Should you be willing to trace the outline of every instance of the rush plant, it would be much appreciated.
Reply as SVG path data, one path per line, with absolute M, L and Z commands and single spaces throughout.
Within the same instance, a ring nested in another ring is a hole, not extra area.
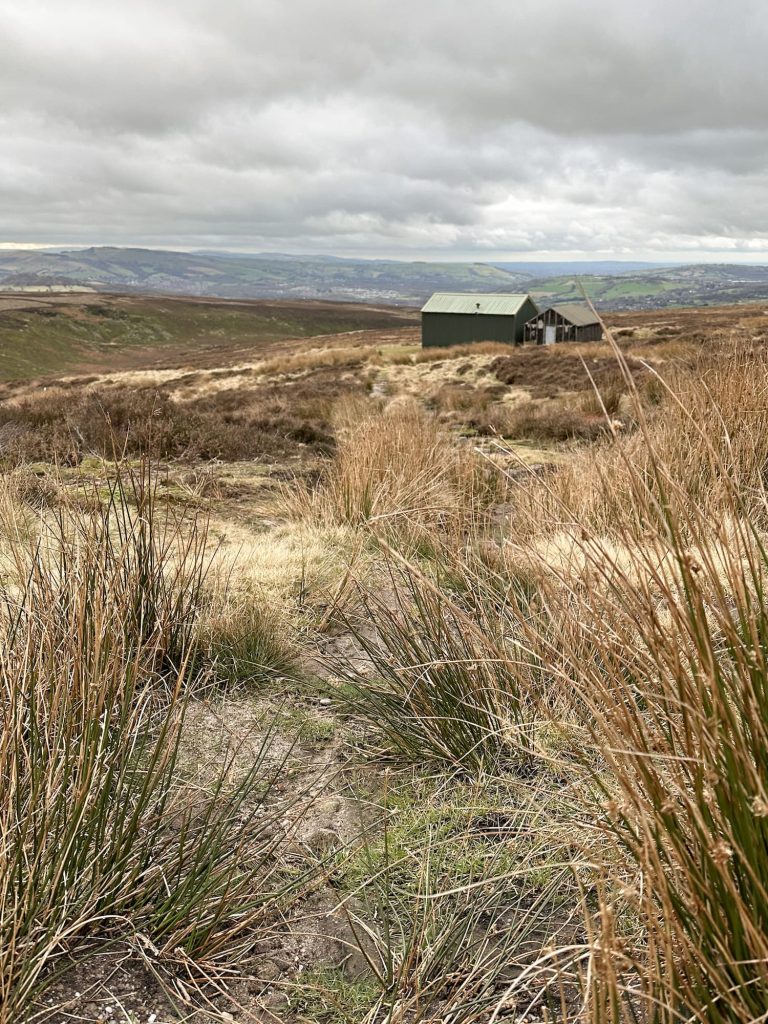
M 181 969 L 188 979 L 215 979 L 251 946 L 267 911 L 298 885 L 296 876 L 283 875 L 277 853 L 280 831 L 264 806 L 280 764 L 271 764 L 267 737 L 245 778 L 231 780 L 228 756 L 193 786 L 183 784 L 184 719 L 190 699 L 186 676 L 192 656 L 188 618 L 194 616 L 196 589 L 204 577 L 201 539 L 193 534 L 179 548 L 157 533 L 152 491 L 126 492 L 118 482 L 101 510 L 75 522 L 59 520 L 28 561 L 18 554 L 27 575 L 5 589 L 0 622 L 0 1022 L 22 1020 L 60 968 L 97 941 L 119 939 L 134 943 L 162 977 L 171 978 Z M 138 496 L 140 503 L 128 509 L 128 499 Z

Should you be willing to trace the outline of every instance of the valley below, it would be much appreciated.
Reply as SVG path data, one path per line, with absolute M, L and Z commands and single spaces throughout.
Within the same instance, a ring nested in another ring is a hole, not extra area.
M 0 296 L 22 292 L 151 294 L 236 299 L 311 300 L 398 305 L 420 308 L 434 291 L 528 293 L 541 305 L 582 300 L 586 294 L 599 309 L 621 311 L 768 301 L 768 266 L 748 264 L 658 264 L 627 261 L 486 262 L 382 260 L 274 253 L 194 252 L 98 246 L 71 250 L 0 250 Z

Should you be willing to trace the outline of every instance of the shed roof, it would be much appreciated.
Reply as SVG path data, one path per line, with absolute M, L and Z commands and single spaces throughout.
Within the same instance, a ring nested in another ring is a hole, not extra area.
M 575 326 L 587 326 L 600 323 L 599 319 L 586 304 L 574 303 L 564 303 L 549 307 L 565 319 Z
M 445 293 L 439 292 L 432 295 L 422 309 L 422 313 L 444 313 L 467 314 L 500 315 L 516 315 L 529 297 L 529 294 L 493 293 Z

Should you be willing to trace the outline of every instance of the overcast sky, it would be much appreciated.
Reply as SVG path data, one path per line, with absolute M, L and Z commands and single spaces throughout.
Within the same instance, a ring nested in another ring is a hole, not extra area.
M 566 256 L 747 259 L 768 263 L 768 2 L 759 0 L 351 0 L 0 0 L 0 243 L 135 245 L 201 247 L 375 256 L 494 259 Z

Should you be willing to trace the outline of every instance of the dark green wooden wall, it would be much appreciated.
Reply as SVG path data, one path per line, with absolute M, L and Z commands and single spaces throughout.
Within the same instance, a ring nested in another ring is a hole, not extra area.
M 494 341 L 511 344 L 521 344 L 524 339 L 525 322 L 538 313 L 536 307 L 530 300 L 526 300 L 516 315 L 498 315 L 439 313 L 422 313 L 422 347 L 443 347 L 467 344 L 482 341 Z

